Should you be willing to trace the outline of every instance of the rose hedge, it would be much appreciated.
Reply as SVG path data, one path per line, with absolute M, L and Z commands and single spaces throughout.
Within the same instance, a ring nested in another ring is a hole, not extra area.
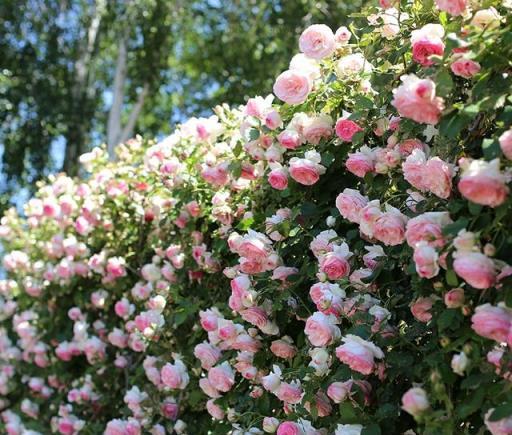
M 512 14 L 510 1 L 383 1 L 355 16 L 350 28 L 330 29 L 322 24 L 308 27 L 299 38 L 300 52 L 275 82 L 274 96 L 252 98 L 241 108 L 217 107 L 212 117 L 188 120 L 160 144 L 138 138 L 118 147 L 119 160 L 111 163 L 101 148 L 80 157 L 88 176 L 80 180 L 60 174 L 43 183 L 20 217 L 13 208 L 1 219 L 0 234 L 5 250 L 3 265 L 9 277 L 0 283 L 0 358 L 1 430 L 9 434 L 138 434 L 142 433 L 321 434 L 512 434 L 511 352 L 512 338 L 512 214 L 509 187 L 512 152 Z

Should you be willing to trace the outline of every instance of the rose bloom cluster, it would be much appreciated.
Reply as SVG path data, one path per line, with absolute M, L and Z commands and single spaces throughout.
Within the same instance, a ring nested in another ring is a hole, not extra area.
M 12 435 L 63 434 L 150 435 L 209 433 L 239 435 L 273 433 L 282 435 L 438 434 L 471 433 L 512 434 L 512 294 L 512 243 L 510 193 L 512 146 L 511 59 L 512 1 L 450 1 L 418 2 L 379 0 L 336 29 L 316 23 L 304 28 L 288 68 L 274 80 L 273 95 L 252 97 L 239 107 L 217 106 L 210 117 L 188 119 L 160 143 L 137 137 L 118 147 L 116 161 L 111 161 L 101 146 L 81 156 L 80 161 L 87 176 L 78 180 L 59 173 L 38 184 L 36 194 L 20 210 L 9 209 L 0 221 L 4 278 L 0 283 L 0 432 Z

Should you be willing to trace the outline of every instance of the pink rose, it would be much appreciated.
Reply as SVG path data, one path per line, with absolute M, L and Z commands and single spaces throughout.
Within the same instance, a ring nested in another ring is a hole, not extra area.
M 380 208 L 380 200 L 372 200 L 361 210 L 360 221 L 360 231 L 365 235 L 371 238 L 374 236 L 375 224 L 378 218 L 382 216 L 382 212 Z
M 436 5 L 440 10 L 448 12 L 450 15 L 457 16 L 462 15 L 465 13 L 467 6 L 467 0 L 435 0 Z
M 294 357 L 297 352 L 297 348 L 287 341 L 282 339 L 274 340 L 271 344 L 270 349 L 273 354 L 280 358 L 286 359 L 290 359 Z
M 420 277 L 430 279 L 438 275 L 439 271 L 439 257 L 437 252 L 434 248 L 430 246 L 425 242 L 421 242 L 416 245 L 414 250 L 413 259 L 415 263 L 416 271 Z
M 429 409 L 430 405 L 427 396 L 426 392 L 421 388 L 410 388 L 402 397 L 402 407 L 405 411 L 414 416 L 417 416 Z
M 174 364 L 167 363 L 162 367 L 161 372 L 161 379 L 163 384 L 170 388 L 175 389 L 185 389 L 189 381 L 189 377 L 187 372 L 186 367 L 183 362 L 177 359 Z
M 233 386 L 235 382 L 235 375 L 233 370 L 227 361 L 218 366 L 211 368 L 208 372 L 208 379 L 213 388 L 219 391 L 224 392 L 228 392 Z
M 432 308 L 433 304 L 433 300 L 427 297 L 423 297 L 416 300 L 411 307 L 411 312 L 416 319 L 421 322 L 425 323 L 429 322 L 432 318 L 432 314 L 429 312 Z
M 360 219 L 361 210 L 368 204 L 368 197 L 361 195 L 359 191 L 349 188 L 345 188 L 343 192 L 339 194 L 336 200 L 336 206 L 340 213 L 343 217 L 351 222 L 355 223 L 359 223 Z
M 454 256 L 453 268 L 457 275 L 464 279 L 468 284 L 477 289 L 486 289 L 494 285 L 497 274 L 495 266 L 493 261 L 482 253 L 474 252 L 464 252 L 459 251 Z
M 405 235 L 408 245 L 413 248 L 420 242 L 424 242 L 433 247 L 443 247 L 445 243 L 444 237 L 442 233 L 442 228 L 446 225 L 452 222 L 447 212 L 428 212 L 411 219 L 407 223 Z
M 375 167 L 376 159 L 373 150 L 364 145 L 363 147 L 354 153 L 349 153 L 348 158 L 345 164 L 348 171 L 361 178 L 363 178 L 367 173 L 375 172 Z
M 279 425 L 279 426 L 277 430 L 277 435 L 305 435 L 304 431 L 301 428 L 297 423 L 293 422 L 284 422 Z
M 328 253 L 321 257 L 320 264 L 320 271 L 326 274 L 329 280 L 335 280 L 340 279 L 349 275 L 350 271 L 350 266 L 347 260 L 347 253 L 343 251 L 337 250 Z
M 311 117 L 307 119 L 303 126 L 303 131 L 302 133 L 306 141 L 314 145 L 318 145 L 322 139 L 329 138 L 332 134 L 332 119 L 329 115 L 323 114 L 322 115 Z
M 373 231 L 373 235 L 376 239 L 389 246 L 394 246 L 402 243 L 405 239 L 405 226 L 407 219 L 400 211 L 389 206 L 387 206 L 387 211 L 379 216 L 375 221 Z
M 512 129 L 510 129 L 506 131 L 499 137 L 499 141 L 501 149 L 503 153 L 506 157 L 507 159 L 512 160 Z
M 349 396 L 353 383 L 354 382 L 350 380 L 343 382 L 335 382 L 329 385 L 327 390 L 327 394 L 331 400 L 338 404 L 342 402 Z
M 291 177 L 296 181 L 301 184 L 308 186 L 315 184 L 318 181 L 321 174 L 325 173 L 325 167 L 320 164 L 321 160 L 320 154 L 314 151 L 309 151 L 305 153 L 305 158 L 299 158 L 293 157 L 289 163 L 289 172 Z
M 402 85 L 393 91 L 394 96 L 392 104 L 403 117 L 409 118 L 419 123 L 424 123 L 433 125 L 437 124 L 444 108 L 444 102 L 442 98 L 436 96 L 436 87 L 434 82 L 429 79 L 421 79 L 416 76 L 412 75 L 405 75 L 401 77 Z
M 268 175 L 268 182 L 274 189 L 279 190 L 285 190 L 288 186 L 288 175 L 286 169 L 282 168 L 276 168 L 271 170 L 271 171 Z
M 416 149 L 420 150 L 424 152 L 428 149 L 427 145 L 421 141 L 417 139 L 406 139 L 398 144 L 398 149 L 401 155 L 405 157 L 409 156 Z
M 288 104 L 294 105 L 299 104 L 305 101 L 312 89 L 313 84 L 309 76 L 296 70 L 289 70 L 280 74 L 276 80 L 273 89 L 275 95 L 281 100 Z
M 474 61 L 467 59 L 461 58 L 456 60 L 452 63 L 450 67 L 452 72 L 456 75 L 464 78 L 469 79 L 478 73 L 481 69 L 480 64 Z
M 201 378 L 199 381 L 199 386 L 201 389 L 208 397 L 213 398 L 217 398 L 221 397 L 221 395 L 211 384 L 208 379 L 209 378 Z
M 219 312 L 209 309 L 205 311 L 200 311 L 199 316 L 200 314 L 200 321 L 202 328 L 206 331 L 213 331 L 217 329 L 218 321 L 219 318 L 221 317 Z
M 289 149 L 295 149 L 299 147 L 303 143 L 304 139 L 300 133 L 295 130 L 288 129 L 282 131 L 277 138 L 279 142 L 284 148 Z
M 425 184 L 428 190 L 440 198 L 446 199 L 450 196 L 452 188 L 452 179 L 455 175 L 454 166 L 445 162 L 438 157 L 433 157 L 428 160 L 424 168 Z
M 379 0 L 379 5 L 384 9 L 389 9 L 393 7 L 397 0 Z
M 467 199 L 477 204 L 493 207 L 499 206 L 506 200 L 509 190 L 507 186 L 505 177 L 500 171 L 500 160 L 496 159 L 489 162 L 482 160 L 474 160 L 462 158 L 459 162 L 459 164 L 463 170 L 458 186 L 460 193 Z
M 344 141 L 347 142 L 351 142 L 354 135 L 358 132 L 363 130 L 358 124 L 351 120 L 347 119 L 340 118 L 336 123 L 335 127 L 336 135 Z
M 366 375 L 371 374 L 375 368 L 375 358 L 382 359 L 384 356 L 382 350 L 371 342 L 364 340 L 357 336 L 349 334 L 341 340 L 345 343 L 337 348 L 336 349 L 336 355 L 340 361 L 348 365 L 353 370 Z
M 340 334 L 340 330 L 335 324 L 335 317 L 331 315 L 327 315 L 320 312 L 316 312 L 306 320 L 305 333 L 310 341 L 314 346 L 321 347 L 329 345 L 339 338 Z
M 216 364 L 221 355 L 221 350 L 207 342 L 203 342 L 195 346 L 194 350 L 194 354 L 196 358 L 197 358 L 201 361 L 201 365 L 203 369 L 208 370 Z
M 461 288 L 456 288 L 447 292 L 444 296 L 444 300 L 446 307 L 451 309 L 455 308 L 459 308 L 463 306 L 465 299 L 464 290 Z
M 225 414 L 221 407 L 216 404 L 215 405 L 214 399 L 209 399 L 206 404 L 206 408 L 208 412 L 213 418 L 217 420 L 221 420 L 224 418 Z
M 302 33 L 299 39 L 299 45 L 300 51 L 304 53 L 307 56 L 314 59 L 321 59 L 330 56 L 334 51 L 336 42 L 332 30 L 327 26 L 323 24 L 314 24 L 305 29 Z
M 510 345 L 512 342 L 510 331 L 512 324 L 512 311 L 504 306 L 493 306 L 487 303 L 476 308 L 475 313 L 471 318 L 472 324 L 472 329 L 479 335 L 486 338 L 491 339 L 499 343 L 506 342 Z
M 280 400 L 289 404 L 296 404 L 300 402 L 302 398 L 303 392 L 302 387 L 301 389 L 300 384 L 295 382 L 291 383 L 281 382 L 276 392 L 276 395 Z
M 344 26 L 341 26 L 336 30 L 335 35 L 335 40 L 337 44 L 342 45 L 346 45 L 349 41 L 352 35 L 348 28 Z
M 266 312 L 262 308 L 258 307 L 250 307 L 240 312 L 241 317 L 246 321 L 259 328 L 260 329 L 264 328 L 268 322 L 268 316 Z
M 431 55 L 435 55 L 442 56 L 445 46 L 442 40 L 444 36 L 444 28 L 439 24 L 428 24 L 421 28 L 422 29 L 412 31 L 411 38 L 413 57 L 414 60 L 424 66 L 429 66 L 433 64 L 433 61 L 429 60 Z

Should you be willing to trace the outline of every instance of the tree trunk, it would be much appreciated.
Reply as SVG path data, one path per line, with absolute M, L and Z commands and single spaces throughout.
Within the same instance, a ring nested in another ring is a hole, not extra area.
M 85 145 L 94 112 L 94 105 L 91 100 L 95 97 L 95 91 L 93 87 L 94 75 L 94 69 L 91 63 L 98 39 L 101 21 L 106 5 L 105 0 L 96 0 L 93 7 L 91 20 L 87 32 L 87 36 L 82 45 L 79 56 L 74 65 L 74 75 L 70 95 L 69 107 L 70 113 L 69 119 L 70 119 L 65 136 L 66 140 L 66 145 L 65 156 L 62 169 L 72 176 L 77 175 L 78 171 L 78 158 L 85 150 Z

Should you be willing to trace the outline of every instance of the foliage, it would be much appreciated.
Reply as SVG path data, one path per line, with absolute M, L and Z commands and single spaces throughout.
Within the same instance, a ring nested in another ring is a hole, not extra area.
M 214 117 L 188 119 L 160 143 L 138 138 L 118 147 L 119 161 L 109 163 L 105 150 L 97 147 L 80 158 L 88 177 L 76 180 L 60 174 L 40 183 L 36 196 L 25 205 L 25 218 L 12 209 L 3 217 L 0 232 L 6 252 L 3 263 L 10 277 L 1 282 L 0 386 L 5 431 L 11 434 L 39 432 L 129 434 L 149 433 L 316 434 L 478 434 L 511 434 L 512 420 L 510 383 L 512 308 L 510 293 L 511 253 L 509 174 L 512 155 L 511 22 L 510 2 L 487 1 L 480 5 L 438 0 L 431 2 L 381 2 L 382 8 L 366 7 L 355 18 L 369 17 L 365 23 L 333 32 L 326 26 L 310 26 L 299 36 L 301 52 L 273 84 L 278 99 L 254 97 L 241 107 L 216 106 Z

